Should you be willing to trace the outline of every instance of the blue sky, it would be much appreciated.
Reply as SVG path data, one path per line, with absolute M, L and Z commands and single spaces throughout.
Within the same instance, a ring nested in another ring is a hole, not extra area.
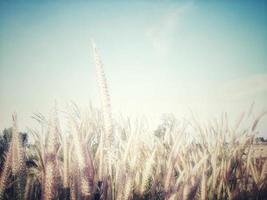
M 56 98 L 63 107 L 68 101 L 72 100 L 82 107 L 86 107 L 91 100 L 95 106 L 99 106 L 99 101 L 90 41 L 94 39 L 100 51 L 110 89 L 113 111 L 115 116 L 120 114 L 134 116 L 145 115 L 155 124 L 163 113 L 174 113 L 179 117 L 190 117 L 191 110 L 205 120 L 220 116 L 221 112 L 225 111 L 236 120 L 242 111 L 247 111 L 250 105 L 255 101 L 255 114 L 267 109 L 267 3 L 263 1 L 168 1 L 137 1 L 133 2 L 121 1 L 55 1 L 0 1 L 0 129 L 10 125 L 11 112 L 17 111 L 22 129 L 32 124 L 31 115 L 36 112 L 47 114 Z M 267 131 L 267 120 L 265 119 L 259 128 L 264 135 Z

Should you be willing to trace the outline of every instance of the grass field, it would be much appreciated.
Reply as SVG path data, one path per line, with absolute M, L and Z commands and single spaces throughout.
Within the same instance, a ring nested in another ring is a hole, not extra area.
M 264 154 L 259 153 L 259 149 L 266 149 L 266 145 L 260 145 L 253 144 L 256 130 L 257 119 L 245 128 L 240 128 L 242 121 L 230 128 L 226 119 L 224 118 L 205 127 L 196 123 L 192 124 L 177 121 L 171 118 L 163 122 L 156 131 L 149 131 L 142 122 L 133 123 L 128 120 L 119 123 L 114 121 L 112 131 L 111 141 L 107 143 L 101 112 L 93 109 L 88 111 L 88 115 L 84 116 L 74 107 L 69 117 L 69 131 L 63 133 L 60 129 L 56 111 L 48 121 L 41 115 L 35 117 L 41 124 L 40 130 L 32 130 L 29 136 L 34 142 L 23 147 L 21 134 L 18 132 L 16 116 L 13 116 L 12 138 L 8 149 L 5 153 L 5 161 L 1 169 L 1 183 L 0 191 L 1 199 L 135 199 L 263 199 L 266 194 L 266 176 L 267 160 Z M 194 132 L 195 136 L 188 141 L 188 136 Z

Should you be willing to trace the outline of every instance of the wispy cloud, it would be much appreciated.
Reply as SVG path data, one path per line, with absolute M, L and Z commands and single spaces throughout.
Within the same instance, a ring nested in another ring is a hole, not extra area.
M 185 14 L 193 8 L 193 3 L 187 3 L 187 4 L 173 8 L 170 10 L 166 11 L 166 13 L 161 16 L 159 20 L 155 21 L 151 26 L 147 28 L 146 33 L 148 40 L 152 46 L 159 55 L 166 55 L 171 50 L 175 36 L 175 33 L 180 30 L 179 29 L 181 24 L 181 21 Z
M 267 99 L 267 74 L 258 74 L 256 75 L 252 75 L 245 78 L 234 80 L 223 84 L 220 90 L 222 94 L 223 94 L 227 97 L 225 98 L 230 98 L 234 100 L 246 99 L 250 99 L 256 97 L 260 95 L 265 95 Z

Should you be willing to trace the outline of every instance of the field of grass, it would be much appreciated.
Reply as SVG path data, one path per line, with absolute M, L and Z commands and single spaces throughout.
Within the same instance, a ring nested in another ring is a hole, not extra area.
M 155 130 L 150 130 L 143 121 L 117 120 L 112 118 L 107 85 L 102 65 L 98 53 L 94 47 L 94 54 L 102 101 L 102 111 L 92 108 L 85 112 L 80 112 L 77 106 L 73 106 L 66 111 L 67 131 L 62 131 L 56 105 L 52 114 L 47 118 L 39 114 L 34 117 L 40 124 L 40 130 L 30 130 L 28 134 L 31 142 L 23 146 L 22 137 L 18 130 L 16 113 L 13 117 L 12 135 L 1 164 L 0 191 L 0 199 L 106 199 L 110 200 L 145 199 L 187 200 L 194 199 L 264 199 L 267 195 L 267 176 L 266 172 L 267 160 L 253 155 L 253 147 L 254 139 L 257 133 L 257 126 L 264 113 L 253 119 L 250 112 L 244 114 L 234 123 L 229 121 L 225 113 L 219 120 L 215 120 L 206 125 L 199 124 L 197 120 L 187 121 L 180 121 L 170 117 L 166 118 Z
M 224 199 L 265 199 L 267 190 L 267 184 L 266 174 L 267 160 L 253 155 L 253 142 L 256 132 L 257 119 L 245 128 L 240 128 L 242 121 L 240 120 L 234 127 L 230 127 L 225 117 L 205 127 L 196 123 L 191 124 L 170 119 L 164 121 L 155 132 L 148 130 L 142 121 L 133 123 L 128 120 L 113 123 L 111 142 L 107 142 L 101 112 L 93 109 L 87 112 L 87 116 L 83 115 L 75 107 L 69 117 L 69 132 L 61 132 L 56 111 L 48 121 L 41 114 L 35 117 L 40 123 L 40 130 L 31 130 L 29 137 L 34 141 L 23 147 L 21 134 L 18 133 L 16 115 L 13 116 L 12 138 L 8 149 L 5 153 L 5 161 L 1 169 L 0 195 L 1 199 L 112 199 Z M 195 136 L 188 140 L 188 136 L 193 134 Z

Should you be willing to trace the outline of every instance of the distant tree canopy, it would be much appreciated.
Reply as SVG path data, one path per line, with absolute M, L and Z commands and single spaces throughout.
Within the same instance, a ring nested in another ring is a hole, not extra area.
M 257 137 L 256 140 L 256 142 L 267 142 L 267 138 L 261 137 Z

